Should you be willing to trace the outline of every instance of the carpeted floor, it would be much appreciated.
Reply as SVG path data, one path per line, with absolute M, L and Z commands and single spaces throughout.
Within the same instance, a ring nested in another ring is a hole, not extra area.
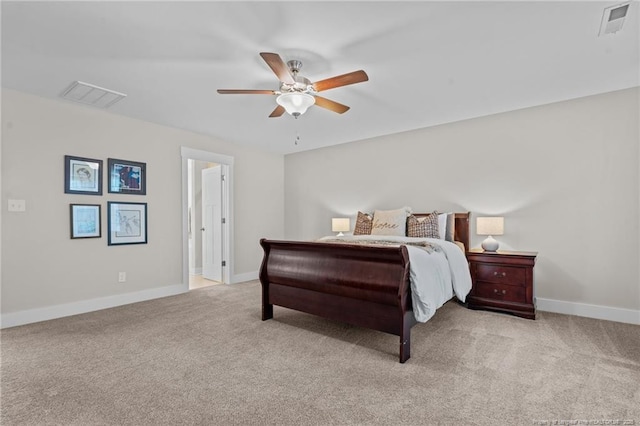
M 204 288 L 182 295 L 1 331 L 1 425 L 119 425 L 244 424 L 323 425 L 334 424 L 435 425 L 465 424 L 474 425 L 606 424 L 640 424 L 640 326 L 539 312 L 539 319 L 532 321 L 495 313 L 468 310 L 454 302 L 444 305 L 428 323 L 416 325 L 412 331 L 412 358 L 404 365 L 397 361 L 398 338 L 276 307 L 274 320 L 260 321 L 260 284 L 256 281 L 242 284 Z

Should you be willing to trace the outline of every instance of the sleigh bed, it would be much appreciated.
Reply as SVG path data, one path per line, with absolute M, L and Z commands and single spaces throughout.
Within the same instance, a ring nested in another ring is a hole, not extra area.
M 407 245 L 390 246 L 351 244 L 336 244 L 328 242 L 314 242 L 280 241 L 263 239 L 259 242 L 265 251 L 260 272 L 260 279 L 262 287 L 262 320 L 273 319 L 273 305 L 280 306 L 399 336 L 399 361 L 403 363 L 410 358 L 410 339 L 411 329 L 417 322 L 413 311 L 410 278 L 410 257 Z M 465 255 L 469 248 L 469 213 L 455 213 L 455 230 L 454 239 L 463 244 Z M 413 214 L 416 216 L 426 216 L 426 214 Z

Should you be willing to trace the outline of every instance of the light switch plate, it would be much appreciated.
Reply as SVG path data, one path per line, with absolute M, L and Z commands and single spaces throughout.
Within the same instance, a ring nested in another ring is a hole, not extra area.
M 9 199 L 8 202 L 8 211 L 15 212 L 22 212 L 26 211 L 26 201 L 24 200 Z

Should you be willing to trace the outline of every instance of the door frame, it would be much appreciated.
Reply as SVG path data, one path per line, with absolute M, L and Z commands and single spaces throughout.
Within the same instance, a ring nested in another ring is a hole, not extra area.
M 222 254 L 226 264 L 222 271 L 222 282 L 230 285 L 233 281 L 234 250 L 233 227 L 233 171 L 234 157 L 181 146 L 182 172 L 182 239 L 183 253 L 182 266 L 183 284 L 188 291 L 189 285 L 189 258 L 188 199 L 189 195 L 188 184 L 188 159 L 202 161 L 220 164 L 224 175 L 222 196 L 223 200 L 222 212 L 223 216 L 226 220 L 222 230 L 223 238 Z

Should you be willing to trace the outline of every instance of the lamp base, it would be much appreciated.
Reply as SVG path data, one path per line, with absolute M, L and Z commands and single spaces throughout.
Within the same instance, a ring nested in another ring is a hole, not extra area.
M 341 237 L 345 235 L 341 232 L 340 231 L 337 235 L 337 237 Z
M 488 236 L 482 243 L 481 245 L 484 250 L 488 252 L 495 252 L 499 249 L 499 244 L 492 236 Z

